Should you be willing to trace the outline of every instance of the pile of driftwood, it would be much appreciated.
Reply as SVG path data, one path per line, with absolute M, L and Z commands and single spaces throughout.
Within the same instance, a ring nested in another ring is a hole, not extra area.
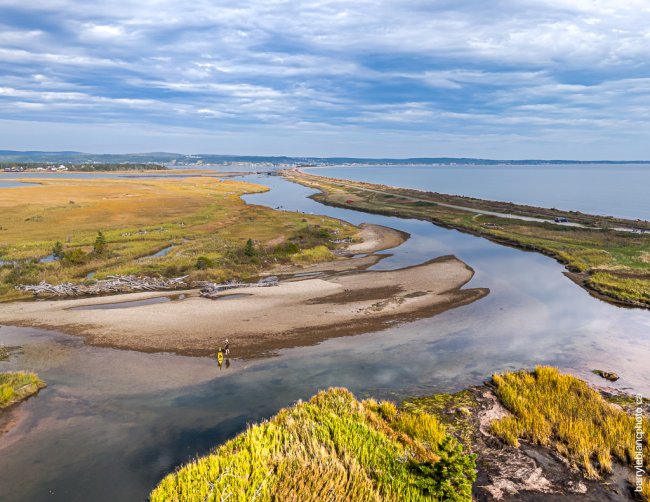
M 43 281 L 36 285 L 21 285 L 16 288 L 22 291 L 31 292 L 38 297 L 69 297 L 110 294 L 115 293 L 127 293 L 141 291 L 151 291 L 181 289 L 189 287 L 187 281 L 188 275 L 170 279 L 148 277 L 124 276 L 116 275 L 107 277 L 107 279 L 98 281 L 90 285 L 66 283 L 57 285 L 53 285 Z
M 201 290 L 200 295 L 207 298 L 217 298 L 221 292 L 232 289 L 258 287 L 265 287 L 278 286 L 279 282 L 278 278 L 274 276 L 270 276 L 262 279 L 255 283 L 244 283 L 236 281 L 232 281 L 220 284 L 206 282 L 200 283 Z

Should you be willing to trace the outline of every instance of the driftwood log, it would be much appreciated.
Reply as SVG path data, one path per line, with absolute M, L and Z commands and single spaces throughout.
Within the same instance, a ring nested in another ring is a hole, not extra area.
M 190 287 L 187 280 L 188 275 L 170 279 L 149 277 L 123 276 L 109 276 L 104 280 L 100 280 L 90 285 L 68 283 L 53 285 L 44 281 L 36 285 L 23 285 L 17 286 L 18 290 L 32 293 L 38 297 L 70 297 L 100 295 L 116 293 L 125 293 L 141 291 L 152 291 L 182 289 Z
M 278 278 L 274 276 L 270 276 L 262 279 L 255 283 L 244 283 L 236 281 L 232 281 L 220 284 L 205 282 L 200 283 L 201 290 L 200 295 L 206 298 L 217 298 L 221 292 L 232 289 L 259 287 L 265 287 L 278 286 L 279 282 Z

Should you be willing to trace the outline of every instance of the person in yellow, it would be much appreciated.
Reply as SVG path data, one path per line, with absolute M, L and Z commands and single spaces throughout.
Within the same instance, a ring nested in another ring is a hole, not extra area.
M 224 353 L 221 347 L 220 346 L 217 355 L 217 359 L 220 369 L 222 365 L 224 360 Z

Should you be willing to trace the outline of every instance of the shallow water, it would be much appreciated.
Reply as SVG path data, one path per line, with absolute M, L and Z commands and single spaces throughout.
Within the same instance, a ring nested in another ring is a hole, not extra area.
M 272 186 L 271 192 L 247 196 L 246 201 L 307 212 L 324 213 L 356 223 L 367 222 L 387 225 L 410 233 L 413 237 L 372 268 L 387 269 L 419 263 L 440 255 L 455 254 L 477 270 L 469 287 L 489 287 L 492 293 L 480 301 L 430 318 L 359 336 L 332 339 L 315 346 L 284 350 L 275 358 L 251 362 L 232 359 L 228 368 L 219 369 L 215 360 L 160 354 L 148 354 L 85 346 L 78 338 L 28 328 L 0 327 L 0 344 L 25 346 L 24 352 L 0 364 L 0 369 L 35 369 L 48 383 L 48 388 L 19 407 L 20 420 L 14 429 L 0 438 L 0 501 L 45 500 L 145 500 L 149 491 L 166 472 L 241 431 L 247 423 L 270 416 L 279 409 L 329 386 L 346 386 L 361 397 L 372 396 L 399 399 L 405 395 L 457 390 L 486 380 L 492 372 L 531 366 L 538 363 L 555 364 L 600 385 L 608 383 L 589 373 L 593 367 L 616 371 L 622 378 L 612 386 L 650 394 L 650 373 L 646 367 L 650 356 L 650 312 L 615 307 L 593 298 L 562 275 L 563 268 L 550 258 L 505 247 L 425 222 L 385 217 L 326 207 L 304 197 L 314 192 L 276 177 L 250 176 L 245 179 Z M 237 357 L 237 340 L 231 340 L 231 356 Z
M 242 293 L 236 293 L 234 294 L 229 294 L 216 297 L 214 300 L 220 300 L 218 301 L 225 300 L 230 300 L 242 298 L 249 296 L 251 296 L 250 294 Z
M 127 301 L 112 303 L 104 303 L 79 306 L 70 308 L 70 310 L 106 310 L 131 308 L 173 301 L 172 298 L 165 296 L 160 297 L 157 297 L 131 301 Z
M 171 245 L 167 247 L 166 247 L 151 255 L 144 258 L 154 258 L 163 257 L 167 255 L 170 251 L 176 247 L 175 245 Z
M 486 199 L 580 211 L 587 213 L 618 216 L 633 219 L 650 219 L 650 165 L 638 165 L 615 164 L 609 165 L 473 166 L 464 165 L 448 166 L 409 166 L 397 167 L 375 166 L 322 168 L 310 170 L 315 174 L 438 192 L 471 196 Z
M 36 186 L 38 184 L 34 183 L 23 182 L 13 181 L 2 181 L 0 178 L 0 188 L 16 188 L 32 186 Z

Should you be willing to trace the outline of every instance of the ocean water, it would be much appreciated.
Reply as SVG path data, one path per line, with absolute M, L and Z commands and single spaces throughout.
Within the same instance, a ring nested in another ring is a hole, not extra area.
M 445 166 L 378 166 L 311 168 L 307 171 L 319 175 L 452 194 L 552 208 L 628 218 L 650 220 L 650 165 L 607 164 L 603 165 L 570 165 L 493 166 L 475 166 L 467 165 Z

